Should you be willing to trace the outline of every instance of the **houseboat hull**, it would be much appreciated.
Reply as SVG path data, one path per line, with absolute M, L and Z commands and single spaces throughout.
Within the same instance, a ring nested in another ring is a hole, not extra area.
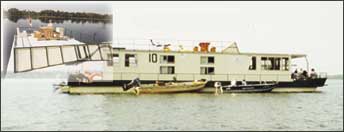
M 69 90 L 71 94 L 72 93 L 125 93 L 130 93 L 134 92 L 133 90 L 123 91 L 122 88 L 123 85 L 128 83 L 132 80 L 110 80 L 106 81 L 102 80 L 103 81 L 95 81 L 91 83 L 75 82 L 68 82 L 67 86 L 68 88 L 72 88 L 74 90 Z M 317 87 L 321 87 L 325 85 L 326 79 L 327 78 L 316 78 L 318 79 L 299 80 L 288 82 L 277 82 L 277 83 L 272 90 L 272 92 L 312 92 L 316 91 Z M 214 85 L 215 81 L 208 81 L 205 85 L 206 88 L 198 90 L 197 92 L 204 93 L 210 92 L 214 92 Z M 154 84 L 156 80 L 141 80 L 141 84 Z M 219 81 L 224 85 L 229 85 L 231 81 Z M 260 82 L 256 81 L 249 81 L 246 83 L 251 84 L 256 84 Z M 179 82 L 188 82 L 186 81 L 176 81 Z M 269 83 L 273 83 L 271 82 L 266 82 Z

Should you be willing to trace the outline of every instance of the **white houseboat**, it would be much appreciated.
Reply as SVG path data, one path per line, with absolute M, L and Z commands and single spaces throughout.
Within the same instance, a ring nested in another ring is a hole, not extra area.
M 135 39 L 134 43 L 123 42 L 115 44 L 110 43 L 92 44 L 86 44 L 73 39 L 63 37 L 63 32 L 54 32 L 49 29 L 48 31 L 43 28 L 41 32 L 36 32 L 29 35 L 20 33 L 15 40 L 13 49 L 11 62 L 16 73 L 34 70 L 62 64 L 81 62 L 88 63 L 89 67 L 96 67 L 99 76 L 85 82 L 73 79 L 72 75 L 68 80 L 68 85 L 74 87 L 120 87 L 129 82 L 134 78 L 139 77 L 142 83 L 154 83 L 157 81 L 169 82 L 167 81 L 176 81 L 183 82 L 204 79 L 208 81 L 206 86 L 213 87 L 215 82 L 220 82 L 224 85 L 228 85 L 232 81 L 240 81 L 245 80 L 248 84 L 253 83 L 258 83 L 273 82 L 278 84 L 273 91 L 313 91 L 318 87 L 325 86 L 326 74 L 318 74 L 316 77 L 292 78 L 291 63 L 294 59 L 303 57 L 307 59 L 306 55 L 302 54 L 243 53 L 239 51 L 238 45 L 234 42 L 197 42 L 193 41 L 189 45 L 182 41 L 167 41 L 161 40 L 156 43 L 151 40 L 142 40 L 139 45 Z M 45 36 L 43 40 L 40 39 L 42 31 Z M 307 62 L 307 71 L 310 72 L 309 67 Z M 81 74 L 86 72 L 80 71 Z
M 224 85 L 228 85 L 232 81 L 240 81 L 245 80 L 248 84 L 257 83 L 273 82 L 278 84 L 273 91 L 314 91 L 318 87 L 324 86 L 326 79 L 326 74 L 320 72 L 316 77 L 292 78 L 291 63 L 293 59 L 305 57 L 307 62 L 307 71 L 309 71 L 307 57 L 303 54 L 282 54 L 260 53 L 241 53 L 235 42 L 202 42 L 186 46 L 180 45 L 181 41 L 161 42 L 164 44 L 156 44 L 145 39 L 141 44 L 129 43 L 115 44 L 107 61 L 102 64 L 103 70 L 101 80 L 96 80 L 86 83 L 70 80 L 67 85 L 79 87 L 80 86 L 121 86 L 126 83 L 130 82 L 134 78 L 139 77 L 142 83 L 154 83 L 157 81 L 178 81 L 183 82 L 204 79 L 208 80 L 207 87 L 213 87 L 215 82 L 220 82 Z M 223 45 L 228 44 L 228 48 L 219 44 Z

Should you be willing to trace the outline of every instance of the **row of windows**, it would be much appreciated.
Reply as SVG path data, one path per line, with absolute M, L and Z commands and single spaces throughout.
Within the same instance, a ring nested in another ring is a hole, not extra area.
M 173 66 L 160 66 L 160 74 L 175 74 L 175 67 Z M 201 67 L 200 70 L 200 74 L 215 74 L 215 68 L 213 67 Z
M 273 57 L 261 57 L 261 69 L 264 70 L 279 70 L 288 71 L 289 69 L 289 58 L 283 57 L 285 58 Z M 253 56 L 252 58 L 251 56 L 251 61 L 249 66 L 249 70 L 256 70 L 257 61 L 255 56 Z
M 285 58 L 273 57 L 261 57 L 261 70 L 281 70 L 288 71 L 289 69 L 289 58 L 283 57 Z M 125 67 L 137 66 L 137 58 L 136 54 L 125 54 Z M 171 55 L 161 55 L 160 58 L 160 63 L 163 64 L 174 64 L 175 62 L 175 57 Z M 201 56 L 201 64 L 214 64 L 216 59 L 212 56 Z M 250 61 L 249 70 L 256 70 L 257 68 L 257 57 L 253 56 Z M 201 68 L 201 74 L 213 74 L 214 70 L 214 67 L 205 67 Z M 119 64 L 119 55 L 117 54 L 113 54 L 113 60 L 108 62 L 108 65 Z M 162 72 L 165 73 L 169 73 L 167 72 Z M 173 71 L 175 70 L 171 70 L 169 71 Z M 160 71 L 162 71 L 161 68 Z M 166 71 L 168 70 L 163 70 Z
M 134 54 L 125 54 L 125 67 L 136 66 L 137 62 L 136 55 Z M 163 64 L 174 64 L 175 62 L 175 56 L 171 55 L 161 55 L 160 58 L 160 63 Z M 215 62 L 215 58 L 210 56 L 201 56 L 201 64 L 214 64 Z M 114 64 L 118 64 L 119 62 L 119 55 L 117 54 L 113 54 L 112 59 L 113 57 L 112 61 L 109 61 L 108 64 L 109 66 Z

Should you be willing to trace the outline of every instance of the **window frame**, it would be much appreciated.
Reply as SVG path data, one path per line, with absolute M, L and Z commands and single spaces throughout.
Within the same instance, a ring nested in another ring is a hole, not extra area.
M 160 66 L 160 74 L 175 74 L 175 67 L 173 66 Z M 166 68 L 167 68 L 167 73 L 162 72 L 163 70 L 161 69 Z M 171 71 L 173 72 L 170 72 L 170 67 L 172 70 Z
M 249 66 L 249 70 L 253 70 L 251 71 L 256 70 L 257 70 L 257 57 L 255 56 L 251 56 L 251 62 L 250 60 L 251 64 Z
M 125 54 L 125 61 L 124 66 L 127 67 L 134 67 L 130 65 L 130 58 L 133 56 L 135 59 L 135 63 L 136 65 L 134 66 L 137 66 L 138 62 L 137 59 L 137 55 L 135 54 Z
M 160 55 L 160 64 L 175 64 L 175 56 L 173 55 Z M 169 62 L 170 59 L 174 60 L 171 62 Z
M 209 64 L 215 64 L 215 56 L 201 56 L 200 60 L 200 64 L 206 65 Z M 210 59 L 211 57 L 213 61 L 211 62 L 210 63 Z M 201 60 L 205 60 L 205 62 L 203 61 Z
M 200 67 L 200 74 L 203 75 L 215 75 L 215 67 L 206 67 Z M 213 69 L 213 72 L 211 73 L 209 73 L 209 69 L 213 68 L 211 69 Z M 202 72 L 202 69 L 204 68 L 205 70 L 204 69 L 205 73 Z

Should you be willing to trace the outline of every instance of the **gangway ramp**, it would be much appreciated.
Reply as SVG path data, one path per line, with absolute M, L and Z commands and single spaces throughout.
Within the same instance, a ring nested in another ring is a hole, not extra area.
M 99 44 L 80 44 L 58 45 L 39 46 L 29 47 L 13 47 L 14 60 L 13 58 L 14 64 L 14 72 L 16 73 L 30 71 L 37 69 L 45 68 L 54 66 L 58 65 L 78 63 L 84 61 L 107 61 L 111 60 L 110 54 L 112 53 L 112 49 L 111 44 L 107 43 L 103 43 Z

